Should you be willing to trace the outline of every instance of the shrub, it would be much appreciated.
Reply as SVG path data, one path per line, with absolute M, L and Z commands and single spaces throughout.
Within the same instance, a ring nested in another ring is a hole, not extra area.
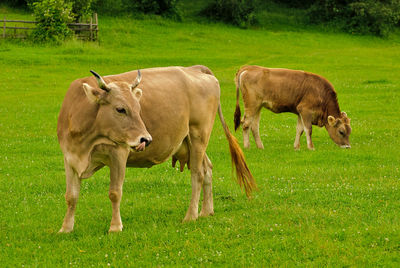
M 64 40 L 72 34 L 67 24 L 72 22 L 73 18 L 72 9 L 72 3 L 65 3 L 64 0 L 42 0 L 35 2 L 31 5 L 34 12 L 35 18 L 37 22 L 36 27 L 32 34 L 34 41 L 43 42 L 54 42 L 58 43 Z
M 315 23 L 328 22 L 338 22 L 344 30 L 352 33 L 369 34 L 373 34 L 381 36 L 385 36 L 400 22 L 400 0 L 384 0 L 380 1 L 368 0 L 321 0 L 314 3 L 308 11 L 310 21 Z
M 152 14 L 161 15 L 167 17 L 179 19 L 181 18 L 179 10 L 177 7 L 178 0 L 96 0 L 92 0 L 96 3 L 93 5 L 93 9 L 100 13 L 114 15 L 118 14 L 137 13 Z
M 255 23 L 255 18 L 254 11 L 255 9 L 254 4 L 254 0 L 213 0 L 205 9 L 201 11 L 201 14 L 214 20 L 221 21 L 242 27 L 246 27 L 251 24 Z
M 316 1 L 312 0 L 274 0 L 274 2 L 279 3 L 281 3 L 287 6 L 292 7 L 304 9 L 310 8 L 309 7 Z M 260 0 L 263 1 L 265 0 Z
M 142 13 L 149 14 L 154 14 L 161 15 L 166 17 L 170 17 L 174 18 L 179 19 L 181 18 L 177 7 L 178 0 L 133 0 L 132 3 L 131 7 L 134 11 L 138 11 Z
M 32 2 L 32 0 L 4 0 L 1 2 L 11 7 L 23 8 L 27 8 L 27 7 L 30 2 Z
M 93 10 L 98 13 L 103 14 L 114 15 L 118 15 L 122 13 L 127 13 L 126 8 L 126 4 L 130 1 L 124 0 L 94 0 L 92 7 Z
M 78 21 L 87 17 L 91 15 L 91 7 L 93 0 L 67 0 L 68 3 L 72 3 L 72 12 L 74 15 L 75 21 L 79 22 Z
M 400 1 L 389 1 L 389 3 L 385 3 L 377 1 L 373 1 L 369 0 L 371 1 L 357 2 L 350 4 L 351 18 L 346 28 L 349 32 L 355 32 L 364 34 L 371 33 L 380 36 L 387 36 L 388 34 L 400 20 Z

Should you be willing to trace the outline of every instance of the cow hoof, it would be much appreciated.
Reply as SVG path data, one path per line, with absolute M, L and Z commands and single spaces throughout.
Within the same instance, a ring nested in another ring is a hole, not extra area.
M 192 222 L 198 220 L 196 219 L 198 218 L 193 215 L 186 215 L 182 222 Z
M 309 148 L 311 147 L 307 148 L 311 151 L 315 151 L 315 148 L 313 147 Z
M 117 232 L 121 232 L 123 228 L 123 226 L 121 225 L 112 225 L 114 226 L 110 226 L 109 231 L 109 233 Z
M 199 216 L 201 217 L 205 217 L 212 216 L 214 215 L 214 211 L 213 210 L 208 212 L 206 211 L 202 211 L 204 210 L 201 211 Z
M 71 228 L 66 228 L 62 227 L 58 232 L 60 234 L 65 233 L 69 233 L 73 231 L 73 229 Z

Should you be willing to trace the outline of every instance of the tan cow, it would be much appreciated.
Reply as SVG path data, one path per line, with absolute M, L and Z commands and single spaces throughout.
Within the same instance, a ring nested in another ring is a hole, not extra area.
M 238 70 L 235 80 L 236 84 L 236 109 L 234 117 L 235 131 L 242 122 L 243 130 L 244 147 L 249 149 L 249 130 L 251 129 L 258 148 L 264 148 L 259 133 L 259 125 L 261 108 L 264 107 L 275 113 L 290 112 L 298 115 L 296 134 L 294 145 L 295 150 L 300 149 L 300 138 L 304 130 L 306 134 L 308 148 L 314 151 L 314 146 L 311 139 L 312 131 L 312 125 L 325 126 L 332 140 L 342 148 L 350 148 L 349 136 L 351 132 L 350 121 L 345 112 L 341 112 L 338 104 L 336 92 L 331 84 L 324 78 L 318 75 L 308 72 L 293 70 L 268 68 L 257 66 L 244 66 Z M 239 103 L 239 88 L 242 92 L 244 105 L 244 116 L 242 120 Z
M 110 180 L 109 197 L 112 203 L 112 218 L 109 231 L 122 231 L 122 224 L 119 209 L 126 166 L 133 167 L 150 167 L 163 162 L 172 157 L 173 167 L 178 160 L 182 171 L 185 164 L 190 168 L 192 189 L 191 201 L 184 220 L 188 221 L 197 219 L 200 194 L 202 187 L 204 196 L 200 216 L 214 215 L 212 191 L 212 165 L 205 151 L 208 144 L 217 110 L 229 144 L 232 160 L 235 167 L 239 184 L 244 187 L 248 196 L 255 186 L 254 180 L 245 162 L 243 153 L 236 140 L 229 131 L 224 121 L 220 104 L 220 89 L 218 81 L 206 66 L 193 66 L 191 67 L 176 67 L 154 68 L 103 77 L 92 71 L 96 78 L 90 77 L 79 79 L 72 83 L 66 95 L 59 115 L 57 132 L 60 145 L 64 154 L 66 178 L 66 194 L 67 210 L 60 233 L 73 231 L 75 209 L 80 189 L 81 180 L 89 177 L 105 165 L 110 167 Z

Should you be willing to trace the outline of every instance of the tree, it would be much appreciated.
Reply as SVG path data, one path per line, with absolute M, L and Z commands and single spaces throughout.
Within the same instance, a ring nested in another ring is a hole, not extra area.
M 71 36 L 72 32 L 68 27 L 68 23 L 73 22 L 72 3 L 67 3 L 62 0 L 39 0 L 31 4 L 37 23 L 35 29 L 32 34 L 33 40 L 40 42 L 54 42 L 58 43 L 62 41 Z
M 314 3 L 309 10 L 310 21 L 315 23 L 328 22 L 337 22 L 345 30 L 351 33 L 370 34 L 374 34 L 380 36 L 385 36 L 400 22 L 400 0 L 382 0 L 378 1 L 372 0 L 319 0 Z

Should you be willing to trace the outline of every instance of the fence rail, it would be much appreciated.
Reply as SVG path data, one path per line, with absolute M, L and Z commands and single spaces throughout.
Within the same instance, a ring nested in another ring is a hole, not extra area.
M 35 27 L 25 27 L 32 24 L 37 24 L 37 21 L 13 20 L 7 20 L 5 16 L 2 22 L 3 26 L 2 27 L 2 38 L 28 38 L 29 32 L 35 29 Z M 74 34 L 78 39 L 94 41 L 98 40 L 98 18 L 96 12 L 93 17 L 91 17 L 89 22 L 85 23 L 81 22 L 77 23 L 69 23 L 68 26 L 74 33 Z

